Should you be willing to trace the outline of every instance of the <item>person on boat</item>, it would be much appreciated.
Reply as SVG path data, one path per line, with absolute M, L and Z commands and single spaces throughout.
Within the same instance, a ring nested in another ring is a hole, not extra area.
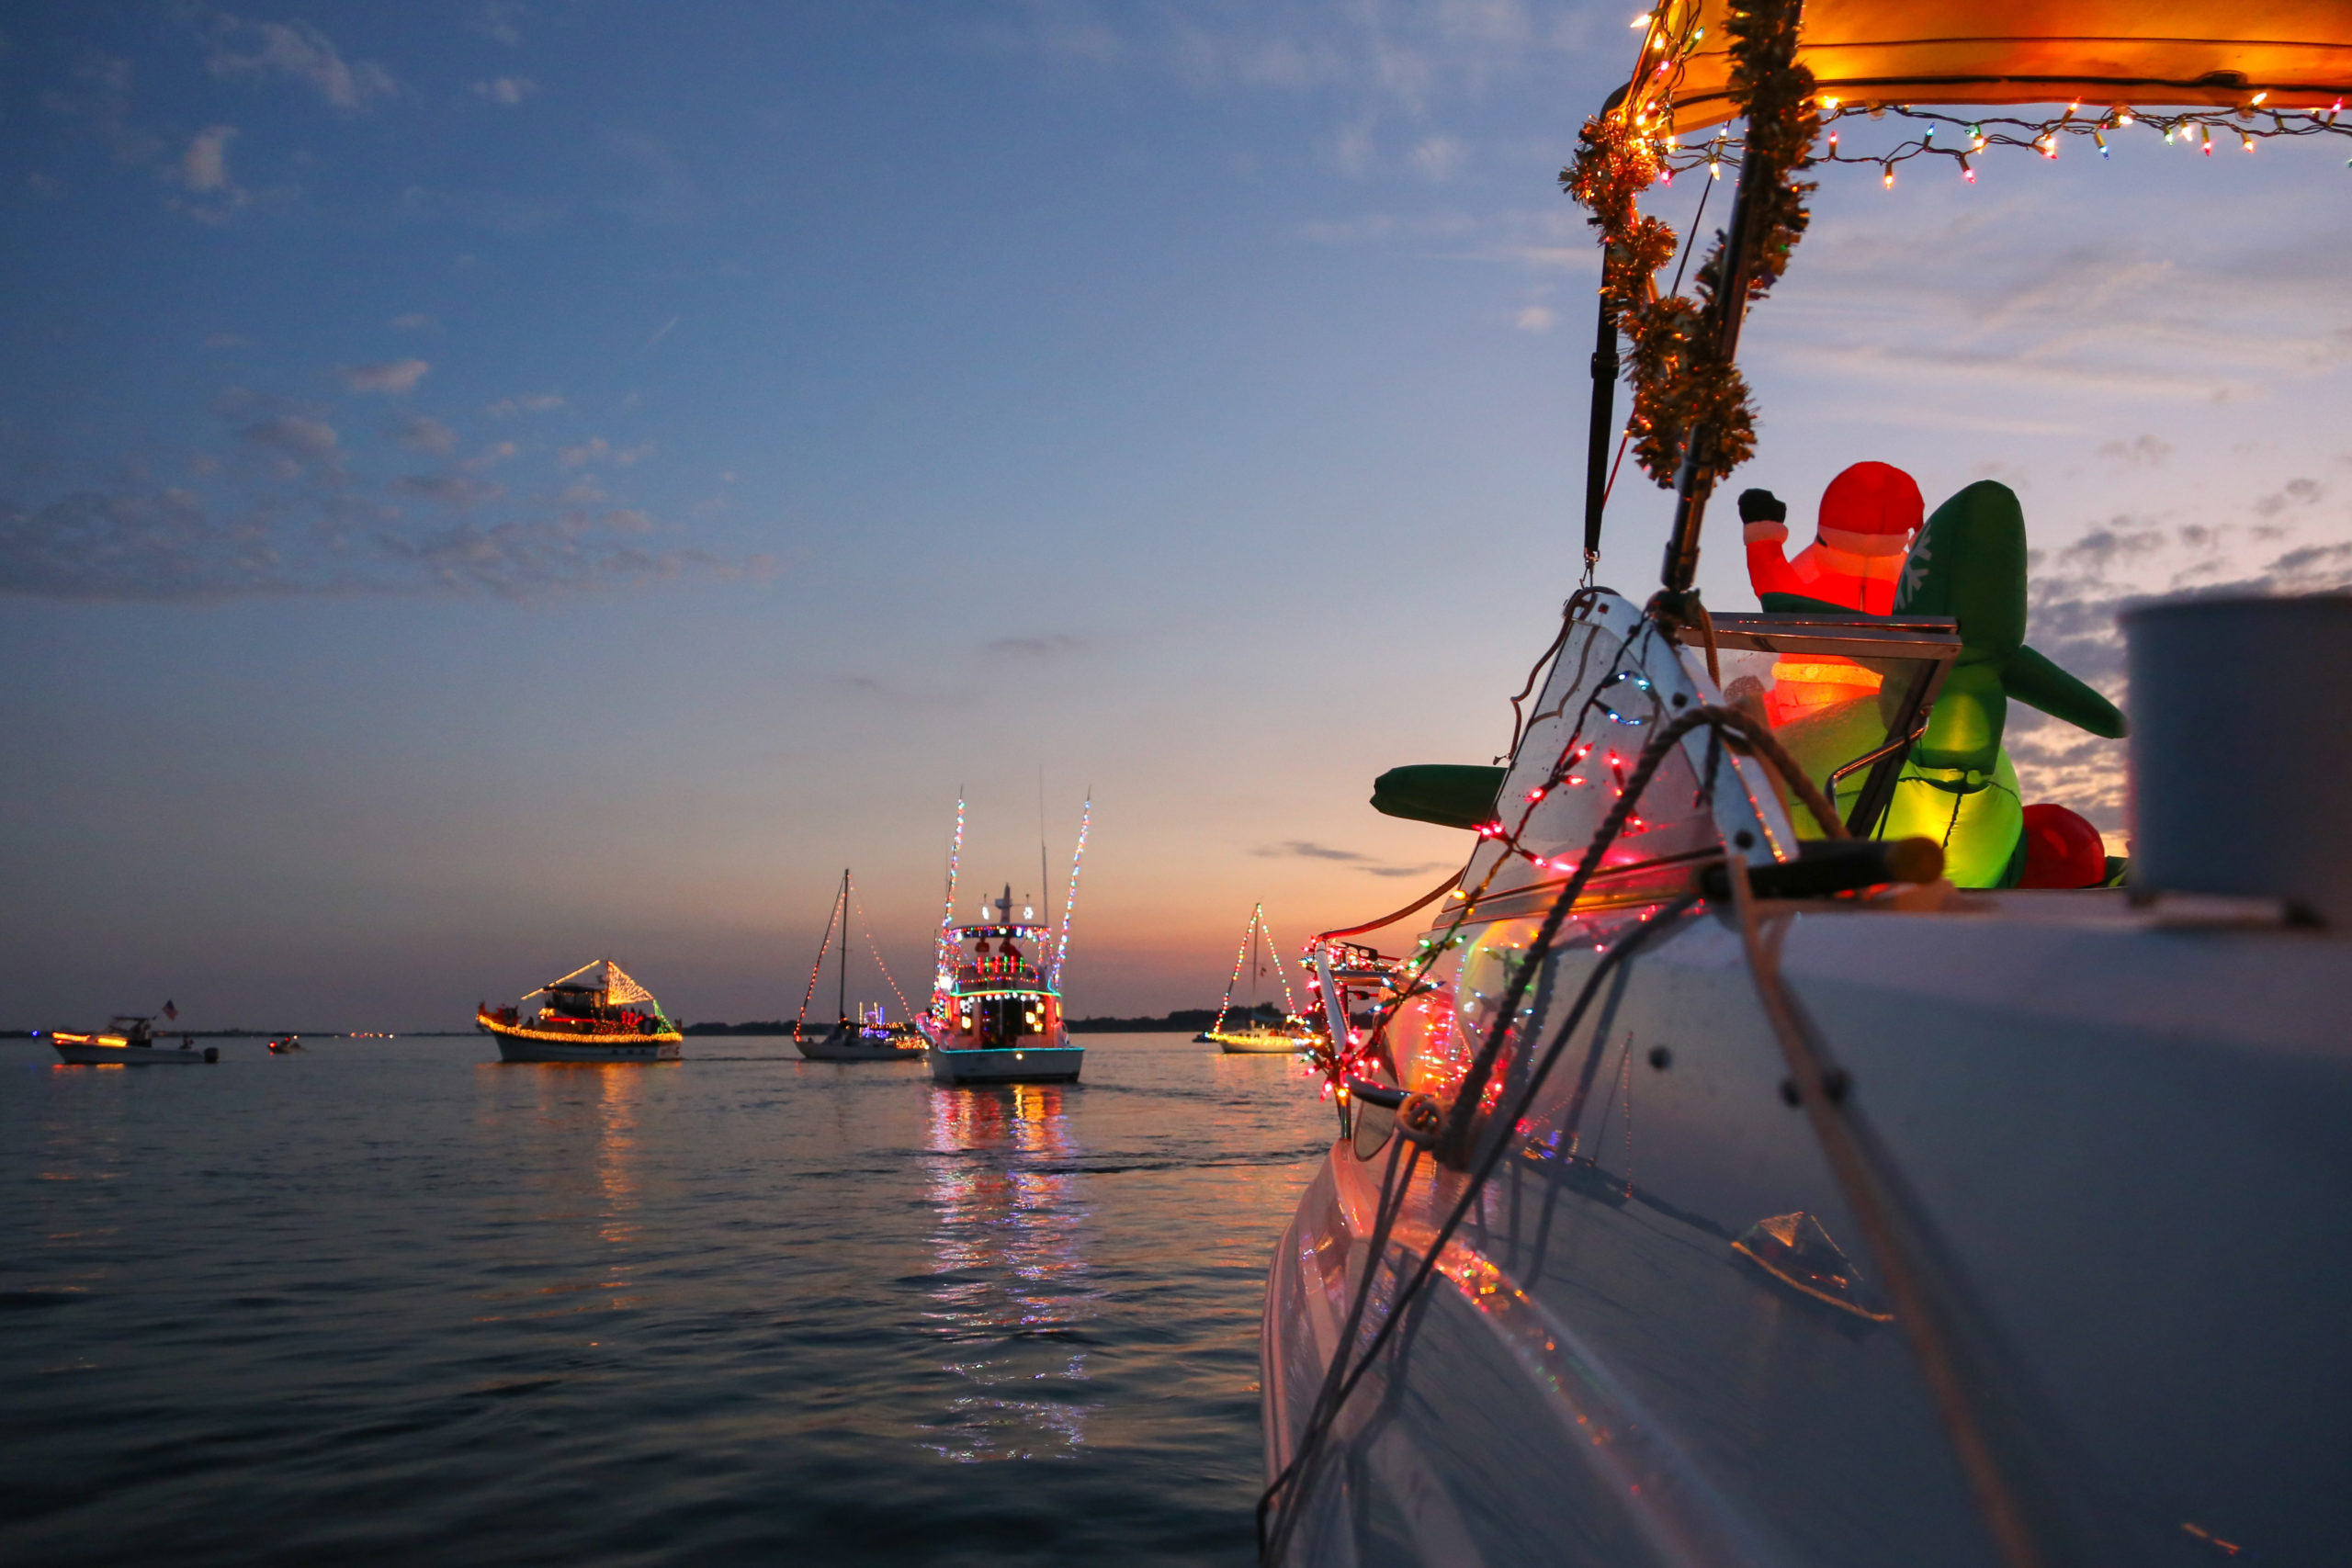
M 1738 502 L 1751 582 L 1767 611 L 1838 607 L 1883 615 L 1891 612 L 1906 547 L 1922 525 L 1924 502 L 1917 482 L 1908 473 L 1885 462 L 1867 461 L 1852 465 L 1833 479 L 1819 502 L 1816 538 L 1792 559 L 1785 558 L 1787 505 L 1766 490 L 1744 491 Z

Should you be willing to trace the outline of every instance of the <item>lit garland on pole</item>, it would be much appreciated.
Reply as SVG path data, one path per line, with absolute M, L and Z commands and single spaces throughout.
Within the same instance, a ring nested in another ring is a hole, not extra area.
M 837 922 L 841 924 L 845 938 L 846 911 L 843 906 L 844 892 L 837 892 L 829 914 L 827 924 L 794 1027 L 794 1037 L 797 1043 L 800 1038 L 807 1010 L 819 981 L 824 958 L 829 951 Z
M 1809 219 L 1804 198 L 1815 186 L 1793 176 L 1811 164 L 1810 150 L 1820 124 L 1811 73 L 1796 61 L 1798 0 L 1762 0 L 1732 17 L 1733 93 L 1749 118 L 1742 157 L 1766 178 L 1751 195 L 1757 237 L 1737 301 L 1720 299 L 1725 240 L 1720 233 L 1695 279 L 1698 298 L 1658 294 L 1655 276 L 1675 254 L 1679 238 L 1670 224 L 1639 211 L 1640 196 L 1671 173 L 1676 138 L 1651 125 L 1652 110 L 1608 111 L 1587 121 L 1577 157 L 1560 175 L 1564 188 L 1589 210 L 1604 241 L 1602 293 L 1631 347 L 1626 376 L 1634 397 L 1629 424 L 1637 460 L 1662 488 L 1673 485 L 1688 435 L 1702 426 L 1713 433 L 1709 465 L 1721 475 L 1753 455 L 1754 410 L 1745 378 L 1721 347 L 1720 318 L 1765 294 L 1781 275 Z M 1653 17 L 1637 74 L 1668 75 L 1704 35 L 1696 26 L 1671 39 Z M 1706 163 L 1718 169 L 1728 141 L 1720 135 L 1707 152 L 1694 153 L 1684 166 Z
M 1081 821 L 1074 847 L 1072 864 L 1059 935 L 1056 942 L 1049 989 L 1059 993 L 1086 840 L 1091 820 L 1091 789 L 1082 806 Z
M 954 903 L 966 823 L 966 803 L 959 792 L 956 813 L 956 821 L 948 865 L 946 890 L 942 924 L 935 944 L 935 991 L 946 991 L 953 987 L 956 963 L 951 934 L 954 925 Z

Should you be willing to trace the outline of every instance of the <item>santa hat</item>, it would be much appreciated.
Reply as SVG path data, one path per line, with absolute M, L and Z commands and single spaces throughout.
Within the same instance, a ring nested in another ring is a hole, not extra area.
M 1818 538 L 1827 547 L 1862 556 L 1897 555 L 1905 551 L 1912 536 L 1922 526 L 1925 502 L 1916 482 L 1905 471 L 1883 462 L 1866 461 L 1849 467 L 1831 480 L 1820 502 Z

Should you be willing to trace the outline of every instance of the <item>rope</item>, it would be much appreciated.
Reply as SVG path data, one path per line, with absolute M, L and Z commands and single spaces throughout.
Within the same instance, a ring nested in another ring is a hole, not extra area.
M 1995 1442 L 1973 1398 L 1937 1294 L 1926 1284 L 1923 1250 L 1902 1218 L 1897 1179 L 1842 1108 L 1847 1083 L 1780 976 L 1777 950 L 1762 937 L 1746 863 L 1735 855 L 1726 862 L 1747 963 L 1763 1011 L 1780 1047 L 1815 1139 L 1880 1269 L 1897 1321 L 1902 1324 L 1937 1414 L 2001 1561 L 2010 1568 L 2036 1568 L 2048 1560 L 2037 1544 L 2024 1506 L 1996 1455 Z

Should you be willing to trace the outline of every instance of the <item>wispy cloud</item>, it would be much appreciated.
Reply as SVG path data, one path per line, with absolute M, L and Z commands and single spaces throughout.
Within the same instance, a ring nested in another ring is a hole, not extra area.
M 214 75 L 289 79 L 309 85 L 331 106 L 354 112 L 397 93 L 397 84 L 383 68 L 368 61 L 347 61 L 322 31 L 308 22 L 246 22 L 224 14 L 218 18 L 206 66 Z
M 624 467 L 632 466 L 655 451 L 653 444 L 648 443 L 630 447 L 615 447 L 601 436 L 593 436 L 584 444 L 562 449 L 559 454 L 559 463 L 566 469 L 605 466 Z
M 530 78 L 515 76 L 502 76 L 470 84 L 470 90 L 478 97 L 485 101 L 507 107 L 517 106 L 538 92 L 537 85 Z
M 1375 857 L 1308 840 L 1293 840 L 1251 850 L 1250 854 L 1261 858 L 1295 858 L 1342 863 L 1366 874 L 1381 877 L 1398 877 L 1428 875 L 1449 868 L 1456 863 L 1440 862 L 1396 864 L 1381 862 Z
M 413 391 L 430 368 L 428 362 L 416 358 L 406 358 L 381 364 L 335 367 L 334 374 L 349 390 L 356 392 L 379 392 L 395 396 L 403 396 Z
M 1078 651 L 1084 646 L 1081 639 L 1072 634 L 1053 633 L 1001 637 L 983 643 L 981 650 L 987 656 L 1031 660 L 1049 659 Z
M 447 424 L 436 419 L 419 414 L 412 414 L 395 422 L 391 428 L 392 436 L 402 446 L 412 450 L 435 456 L 445 456 L 454 451 L 457 441 L 456 432 Z
M 538 393 L 502 399 L 489 405 L 484 412 L 495 418 L 508 418 L 519 414 L 548 412 L 565 406 L 565 398 L 552 393 Z
M 421 311 L 413 311 L 395 316 L 386 323 L 389 328 L 395 331 L 421 333 L 437 333 L 441 331 L 441 323 L 431 314 Z
M 238 134 L 236 128 L 215 124 L 195 134 L 185 151 L 181 162 L 181 180 L 192 192 L 216 192 L 232 188 L 227 164 L 227 142 Z

